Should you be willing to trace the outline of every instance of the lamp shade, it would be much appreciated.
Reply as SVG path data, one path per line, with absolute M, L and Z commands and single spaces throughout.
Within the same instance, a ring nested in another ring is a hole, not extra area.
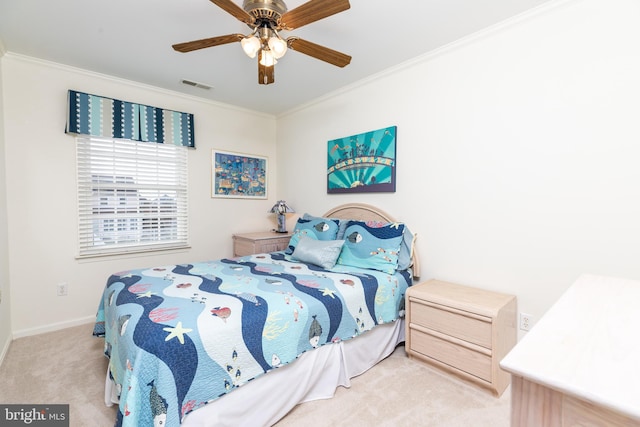
M 274 57 L 274 58 L 278 59 L 285 55 L 287 48 L 287 42 L 275 36 L 271 36 L 268 41 L 268 45 Z
M 278 200 L 269 211 L 271 213 L 276 213 L 277 217 L 278 228 L 275 231 L 279 233 L 287 233 L 286 226 L 286 218 L 285 213 L 292 213 L 296 211 L 292 208 L 283 200 Z
M 246 37 L 241 40 L 241 45 L 244 51 L 250 58 L 254 58 L 261 47 L 261 43 L 258 37 L 254 36 Z
M 260 58 L 259 60 L 260 64 L 266 67 L 270 67 L 274 66 L 277 62 L 276 57 L 274 56 L 272 51 L 267 49 L 262 49 L 260 52 Z

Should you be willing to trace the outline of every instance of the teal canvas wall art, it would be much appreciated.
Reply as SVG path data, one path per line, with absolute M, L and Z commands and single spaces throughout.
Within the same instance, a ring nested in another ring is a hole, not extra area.
M 389 127 L 328 141 L 327 164 L 327 193 L 396 192 L 396 146 L 397 126 Z

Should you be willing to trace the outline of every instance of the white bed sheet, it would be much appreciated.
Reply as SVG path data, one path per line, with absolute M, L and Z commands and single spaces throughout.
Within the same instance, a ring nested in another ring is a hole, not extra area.
M 404 317 L 394 322 L 378 326 L 355 339 L 325 345 L 303 354 L 294 362 L 270 372 L 246 384 L 226 395 L 187 415 L 182 423 L 184 427 L 206 427 L 241 426 L 253 427 L 273 425 L 298 404 L 305 402 L 333 397 L 338 386 L 350 387 L 350 379 L 363 373 L 391 354 L 399 343 L 405 341 Z M 107 373 L 105 389 L 105 404 L 110 405 L 117 402 L 117 396 Z

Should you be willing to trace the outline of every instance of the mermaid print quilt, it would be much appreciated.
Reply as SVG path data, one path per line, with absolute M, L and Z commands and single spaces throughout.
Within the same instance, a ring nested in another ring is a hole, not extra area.
M 404 312 L 404 294 L 411 281 L 409 272 L 399 272 L 392 275 L 375 270 L 338 266 L 329 271 L 312 265 L 293 261 L 281 251 L 230 259 L 127 271 L 114 274 L 108 279 L 97 313 L 94 335 L 105 338 L 105 354 L 109 359 L 109 373 L 119 395 L 118 426 L 178 426 L 186 414 L 270 371 L 292 362 L 303 353 L 317 347 L 357 337 L 379 324 L 395 321 Z

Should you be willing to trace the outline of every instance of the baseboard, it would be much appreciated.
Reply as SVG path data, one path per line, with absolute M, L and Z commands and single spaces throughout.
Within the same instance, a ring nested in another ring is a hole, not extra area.
M 21 330 L 13 332 L 13 339 L 17 339 L 19 338 L 51 332 L 85 324 L 91 323 L 95 322 L 95 315 L 91 316 L 88 316 L 84 318 L 80 318 L 68 321 L 61 322 L 50 324 L 45 326 Z
M 3 346 L 2 345 L 2 350 L 0 353 L 0 366 L 1 366 L 8 351 L 12 340 L 12 336 L 10 335 L 9 335 L 6 340 Z

